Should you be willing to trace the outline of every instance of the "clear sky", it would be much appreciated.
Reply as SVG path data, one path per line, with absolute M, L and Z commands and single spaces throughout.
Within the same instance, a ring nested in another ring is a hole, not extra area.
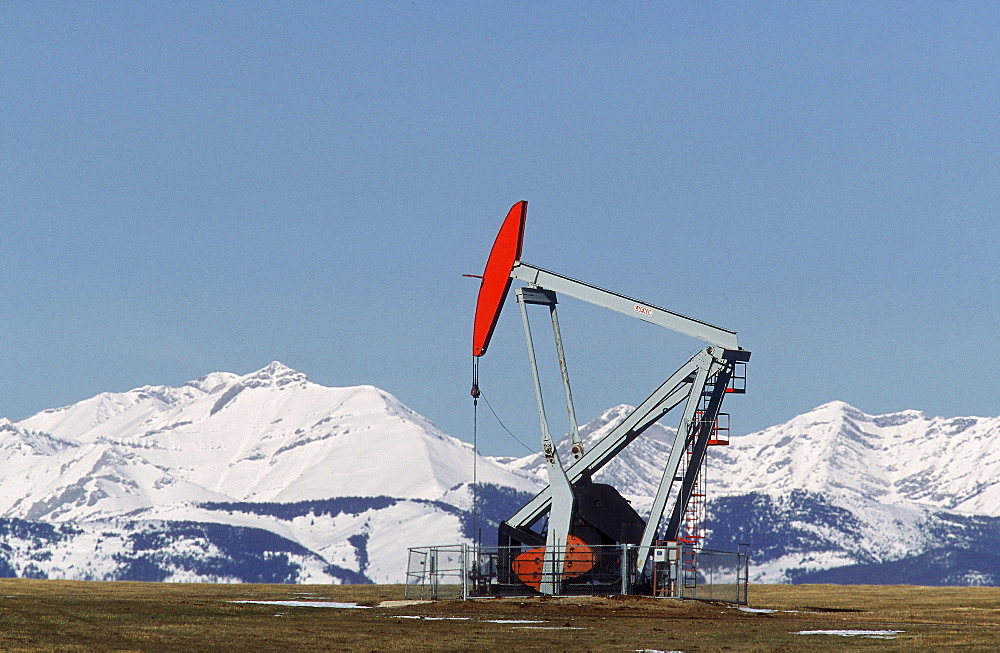
M 177 385 L 215 370 L 249 373 L 277 359 L 325 385 L 373 384 L 389 391 L 451 435 L 471 440 L 471 329 L 477 282 L 461 274 L 480 274 L 497 228 L 514 201 L 529 200 L 524 261 L 739 331 L 741 345 L 753 351 L 747 395 L 730 400 L 734 435 L 778 423 L 830 400 L 844 400 L 871 414 L 913 408 L 944 416 L 1000 414 L 1000 355 L 995 344 L 1000 318 L 1000 4 L 992 2 L 781 2 L 777 3 L 417 2 L 301 3 L 1 2 L 0 11 L 0 415 L 18 420 L 40 410 L 147 384 Z M 584 422 L 614 404 L 639 402 L 701 343 L 566 299 L 559 308 L 579 418 Z M 494 409 L 521 440 L 536 447 L 538 428 L 519 317 L 511 302 L 481 368 L 481 386 Z M 481 407 L 479 441 L 485 454 L 524 454 Z M 558 433 L 560 388 L 553 384 L 546 397 Z M 537 314 L 535 341 L 547 342 L 545 316 Z

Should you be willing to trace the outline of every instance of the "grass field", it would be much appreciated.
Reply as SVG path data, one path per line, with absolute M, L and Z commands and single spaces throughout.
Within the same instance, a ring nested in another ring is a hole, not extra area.
M 551 650 L 555 651 L 716 650 L 905 650 L 949 647 L 988 651 L 1000 649 L 1000 588 L 934 588 L 899 586 L 750 586 L 750 611 L 713 603 L 632 597 L 505 599 L 450 601 L 404 605 L 389 603 L 403 599 L 402 586 L 325 586 L 174 584 L 0 579 L 0 649 L 115 650 L 279 650 L 440 651 Z M 232 601 L 292 601 L 310 603 L 355 603 L 366 608 L 296 606 L 287 604 L 236 603 Z M 798 634 L 803 631 L 881 631 L 864 635 Z

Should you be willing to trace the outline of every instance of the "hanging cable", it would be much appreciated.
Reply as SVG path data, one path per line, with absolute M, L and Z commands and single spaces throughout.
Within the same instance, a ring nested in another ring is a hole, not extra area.
M 471 392 L 473 399 L 473 471 L 472 494 L 473 536 L 474 548 L 478 551 L 480 540 L 478 525 L 477 476 L 478 442 L 478 399 L 481 394 L 478 385 L 478 370 L 479 358 L 473 355 L 473 380 Z
M 513 440 L 519 444 L 530 453 L 537 453 L 537 450 L 530 447 L 517 438 L 504 424 L 490 403 L 488 399 L 484 394 L 480 393 L 490 411 L 500 425 L 510 436 Z

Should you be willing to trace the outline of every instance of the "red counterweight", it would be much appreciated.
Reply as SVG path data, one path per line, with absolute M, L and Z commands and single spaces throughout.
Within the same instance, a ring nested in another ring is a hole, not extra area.
M 527 205 L 527 201 L 519 201 L 512 206 L 499 231 L 492 248 L 484 271 L 476 306 L 473 339 L 473 355 L 477 357 L 485 353 L 497 323 L 504 301 L 512 282 L 510 274 L 515 262 L 520 259 L 522 248 Z

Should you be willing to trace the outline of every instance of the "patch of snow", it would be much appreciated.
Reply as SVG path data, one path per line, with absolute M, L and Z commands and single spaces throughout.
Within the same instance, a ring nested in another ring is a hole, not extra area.
M 807 631 L 800 631 L 794 632 L 791 634 L 806 635 L 823 635 L 849 637 L 858 637 L 882 639 L 895 639 L 895 636 L 905 632 L 900 630 L 809 630 Z
M 382 608 L 391 608 L 404 607 L 429 603 L 433 601 L 425 600 L 384 600 L 379 603 L 377 607 Z
M 267 601 L 263 600 L 230 600 L 229 603 L 249 604 L 272 605 L 296 607 L 332 608 L 343 609 L 370 609 L 371 606 L 362 606 L 355 603 L 312 601 L 276 600 Z

